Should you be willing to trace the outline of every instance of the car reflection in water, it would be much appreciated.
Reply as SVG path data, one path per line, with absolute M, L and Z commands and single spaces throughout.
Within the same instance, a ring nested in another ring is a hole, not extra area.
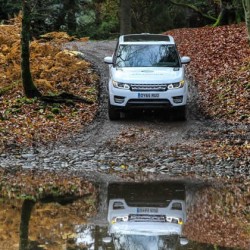
M 150 250 L 159 249 L 176 249 L 180 246 L 188 244 L 187 238 L 182 237 L 182 233 L 183 225 L 186 220 L 185 189 L 184 184 L 173 182 L 165 182 L 163 183 L 141 184 L 113 184 L 109 185 L 108 215 L 109 228 L 108 232 L 110 237 L 105 238 L 106 243 L 113 241 L 115 249 L 125 249 L 129 250 L 140 249 Z

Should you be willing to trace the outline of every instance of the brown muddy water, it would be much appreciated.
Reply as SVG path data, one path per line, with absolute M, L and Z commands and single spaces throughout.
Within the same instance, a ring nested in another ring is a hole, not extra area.
M 150 250 L 158 249 L 195 250 L 203 250 L 250 249 L 250 242 L 249 183 L 216 185 L 218 186 L 201 183 L 194 183 L 179 181 L 172 181 L 168 182 L 144 183 L 110 183 L 104 197 L 100 196 L 98 202 L 91 197 L 80 199 L 74 201 L 62 200 L 55 202 L 44 201 L 38 202 L 15 200 L 0 200 L 0 250 L 75 250 L 90 249 L 103 250 L 107 249 Z M 101 204 L 96 213 L 95 204 Z

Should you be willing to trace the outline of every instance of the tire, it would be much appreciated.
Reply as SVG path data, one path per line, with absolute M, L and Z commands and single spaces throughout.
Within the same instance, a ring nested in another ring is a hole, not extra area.
M 110 102 L 108 102 L 108 115 L 110 120 L 112 121 L 119 120 L 120 118 L 120 111 L 115 108 L 115 107 L 110 104 Z
M 174 119 L 178 121 L 186 121 L 187 119 L 187 110 L 186 105 L 178 107 L 177 107 L 173 109 L 173 111 Z

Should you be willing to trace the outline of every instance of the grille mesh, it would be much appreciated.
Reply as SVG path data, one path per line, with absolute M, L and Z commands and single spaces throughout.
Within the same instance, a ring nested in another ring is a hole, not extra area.
M 169 84 L 130 84 L 130 90 L 133 91 L 167 91 L 168 85 Z
M 129 216 L 129 221 L 138 222 L 166 222 L 166 219 L 165 215 L 152 215 L 144 214 L 146 215 L 138 214 L 132 214 L 130 215 Z

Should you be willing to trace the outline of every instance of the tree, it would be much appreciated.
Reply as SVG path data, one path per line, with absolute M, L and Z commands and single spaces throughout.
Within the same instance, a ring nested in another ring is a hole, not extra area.
M 248 36 L 248 41 L 250 44 L 250 0 L 242 0 L 244 10 L 245 14 L 245 19 L 247 28 Z
M 20 237 L 19 250 L 27 250 L 28 248 L 28 241 L 29 227 L 29 223 L 31 215 L 32 209 L 36 203 L 32 200 L 25 199 L 23 202 L 22 207 L 21 213 L 20 232 Z
M 76 15 L 77 9 L 79 6 L 77 2 L 77 0 L 71 0 L 69 5 L 67 19 L 67 25 L 68 31 L 71 35 L 75 35 L 76 30 L 77 26 L 76 19 Z
M 216 27 L 216 26 L 229 24 L 236 23 L 241 21 L 241 8 L 242 8 L 236 0 L 221 0 L 199 1 L 187 1 L 169 0 L 171 3 L 177 6 L 181 6 L 189 9 L 197 13 L 201 16 L 209 21 L 214 23 L 213 26 Z M 206 9 L 202 8 L 202 6 L 206 6 Z M 217 8 L 219 11 L 219 13 L 216 12 Z M 246 0 L 244 1 L 248 1 L 250 0 Z M 211 2 L 210 4 L 208 3 Z
M 80 4 L 79 0 L 63 0 L 62 3 L 62 7 L 57 17 L 54 25 L 56 30 L 59 30 L 63 24 L 64 25 L 65 25 L 67 30 L 71 35 L 74 34 L 75 34 L 77 25 L 76 19 L 76 15 L 77 9 L 80 9 Z
M 131 0 L 120 0 L 120 34 L 122 35 L 131 33 Z
M 22 5 L 23 15 L 22 20 L 21 43 L 21 68 L 23 87 L 25 96 L 29 98 L 40 97 L 43 101 L 55 103 L 64 103 L 68 101 L 68 100 L 87 103 L 88 104 L 92 104 L 92 101 L 88 100 L 84 98 L 78 97 L 72 94 L 64 92 L 56 96 L 42 96 L 42 95 L 36 87 L 33 82 L 30 69 L 30 52 L 29 48 L 30 40 L 30 34 L 31 14 L 31 10 L 30 6 L 31 2 L 30 0 L 22 0 Z
M 18 14 L 21 9 L 21 2 L 13 0 L 0 0 L 0 21 L 4 19 L 6 20 L 7 19 L 14 17 L 15 14 Z
M 237 22 L 241 21 L 240 20 L 238 13 L 238 9 L 237 2 L 234 0 L 221 0 L 217 2 L 220 7 L 220 13 L 218 17 L 217 16 L 217 21 L 215 22 L 213 26 L 215 27 L 220 25 L 231 24 Z
M 216 21 L 216 18 L 215 17 L 210 15 L 206 13 L 205 13 L 194 4 L 187 3 L 175 1 L 173 0 L 169 0 L 170 2 L 171 3 L 175 5 L 185 7 L 190 9 L 198 13 L 203 17 L 211 21 Z
M 31 16 L 30 1 L 28 0 L 22 0 L 22 10 L 23 14 L 22 21 L 21 42 L 21 63 L 22 81 L 24 90 L 24 94 L 29 98 L 39 97 L 42 95 L 41 94 L 36 87 L 33 82 L 30 69 L 30 51 L 29 47 L 30 41 L 30 30 Z

